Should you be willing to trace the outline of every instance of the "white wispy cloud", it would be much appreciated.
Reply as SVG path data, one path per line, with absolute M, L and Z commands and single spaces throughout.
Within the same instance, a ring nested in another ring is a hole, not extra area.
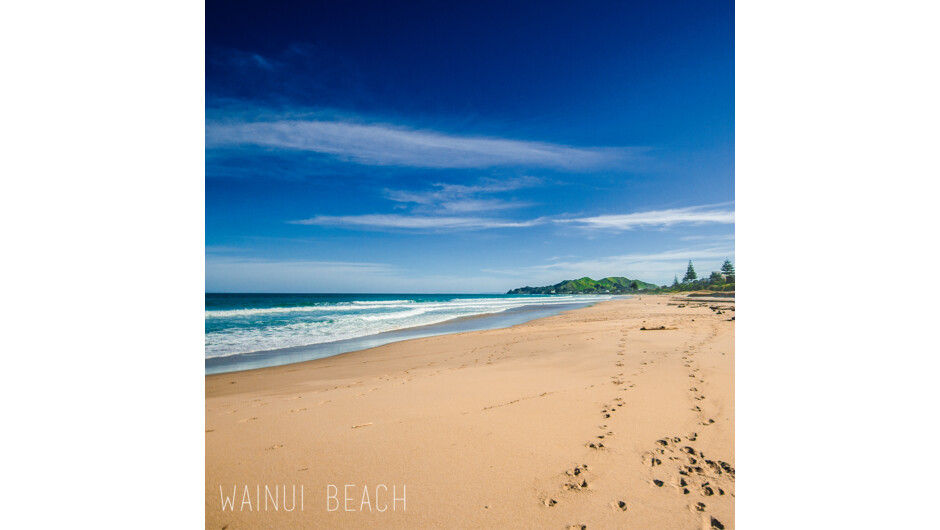
M 278 65 L 278 63 L 257 53 L 244 51 L 230 48 L 221 48 L 217 47 L 210 54 L 209 61 L 219 64 L 223 64 L 228 67 L 239 69 L 248 69 L 258 68 L 266 70 L 274 70 Z
M 735 234 L 730 234 L 701 235 L 684 236 L 679 239 L 685 241 L 711 241 L 715 242 L 724 241 L 735 241 Z
M 332 226 L 372 229 L 405 229 L 435 231 L 446 230 L 471 230 L 497 228 L 509 228 L 528 227 L 549 222 L 544 218 L 520 221 L 475 217 L 403 215 L 395 214 L 368 214 L 366 215 L 334 216 L 317 216 L 307 219 L 291 221 L 290 224 Z
M 569 219 L 556 219 L 555 223 L 567 223 L 588 229 L 601 229 L 622 231 L 648 227 L 668 227 L 682 223 L 702 224 L 709 223 L 734 224 L 735 215 L 734 209 L 718 208 L 714 206 L 695 206 L 691 207 L 640 212 L 625 214 L 604 215 Z
M 409 211 L 408 213 L 351 215 L 332 216 L 320 215 L 306 219 L 287 221 L 291 224 L 331 226 L 377 230 L 409 230 L 434 232 L 502 228 L 523 228 L 547 223 L 551 220 L 546 217 L 520 220 L 496 218 L 478 214 L 486 212 L 531 206 L 531 203 L 497 198 L 491 195 L 538 185 L 544 181 L 535 177 L 526 176 L 501 180 L 483 179 L 472 185 L 440 183 L 432 184 L 429 189 L 408 190 L 384 189 L 384 196 Z
M 476 185 L 464 185 L 440 183 L 433 184 L 430 190 L 401 190 L 385 189 L 385 197 L 395 202 L 412 204 L 426 211 L 438 211 L 451 214 L 511 209 L 531 206 L 532 203 L 520 201 L 511 201 L 489 197 L 489 195 L 535 186 L 543 183 L 542 179 L 526 176 L 498 181 L 486 178 Z
M 585 229 L 622 231 L 646 228 L 666 228 L 682 223 L 697 224 L 713 223 L 734 224 L 734 210 L 716 209 L 714 205 L 578 218 L 561 218 L 549 216 L 520 220 L 458 215 L 464 213 L 498 210 L 528 206 L 528 203 L 509 202 L 498 199 L 481 199 L 474 196 L 465 197 L 464 193 L 475 193 L 482 189 L 497 189 L 484 186 L 438 185 L 435 190 L 414 192 L 410 191 L 386 190 L 386 196 L 394 201 L 434 207 L 426 209 L 418 209 L 408 214 L 374 214 L 335 216 L 320 215 L 306 219 L 287 221 L 292 224 L 330 226 L 366 229 L 397 229 L 434 231 L 532 227 L 551 223 L 572 225 Z M 505 186 L 519 185 L 510 183 Z
M 243 247 L 238 247 L 219 245 L 207 245 L 205 248 L 205 253 L 210 254 L 221 253 L 244 252 L 246 249 Z
M 637 148 L 602 147 L 583 148 L 543 142 L 502 138 L 455 135 L 437 131 L 412 129 L 399 126 L 313 119 L 277 119 L 268 121 L 211 121 L 206 124 L 206 148 L 216 148 L 251 145 L 278 149 L 308 151 L 333 155 L 346 160 L 369 165 L 432 168 L 480 168 L 498 166 L 526 166 L 578 170 L 582 170 L 623 165 L 642 151 Z

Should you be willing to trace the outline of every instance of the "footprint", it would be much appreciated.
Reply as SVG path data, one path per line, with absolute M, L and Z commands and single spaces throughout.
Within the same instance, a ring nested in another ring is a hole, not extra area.
M 735 475 L 735 469 L 732 467 L 727 463 L 723 461 L 719 461 L 719 464 L 722 470 L 731 475 L 732 479 Z
M 579 491 L 582 489 L 587 489 L 588 485 L 587 481 L 582 479 L 580 482 L 574 481 L 576 482 L 570 482 L 565 485 L 569 490 Z
M 572 470 L 568 470 L 564 473 L 569 476 L 577 476 L 581 474 L 582 473 L 582 469 L 578 466 L 577 466 Z

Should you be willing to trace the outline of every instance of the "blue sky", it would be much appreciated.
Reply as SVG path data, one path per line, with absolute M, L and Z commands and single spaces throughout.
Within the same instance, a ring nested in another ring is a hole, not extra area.
M 690 258 L 700 273 L 718 269 L 725 258 L 734 259 L 734 8 L 732 2 L 609 2 L 579 8 L 570 2 L 374 3 L 249 3 L 208 1 L 206 7 L 206 291 L 213 292 L 500 292 L 523 285 L 543 285 L 578 277 L 625 276 L 662 284 L 682 275 Z

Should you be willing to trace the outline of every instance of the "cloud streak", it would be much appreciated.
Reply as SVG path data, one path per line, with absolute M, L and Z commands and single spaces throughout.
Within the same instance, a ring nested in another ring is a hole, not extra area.
M 525 203 L 507 202 L 496 199 L 463 198 L 462 191 L 456 194 L 448 188 L 476 189 L 480 187 L 439 185 L 440 189 L 427 192 L 395 191 L 385 190 L 391 200 L 434 206 L 432 216 L 422 213 L 400 214 L 376 214 L 333 216 L 318 215 L 307 219 L 288 221 L 289 224 L 331 226 L 357 229 L 385 230 L 394 229 L 434 231 L 495 229 L 500 228 L 522 228 L 550 224 L 569 224 L 583 229 L 620 231 L 660 227 L 667 228 L 681 223 L 700 224 L 713 223 L 734 224 L 734 210 L 715 210 L 713 206 L 703 206 L 581 218 L 560 219 L 547 216 L 523 220 L 458 215 L 463 213 L 514 208 L 529 205 Z
M 449 214 L 501 210 L 531 206 L 530 202 L 510 201 L 492 198 L 483 198 L 487 195 L 535 186 L 542 183 L 541 179 L 527 176 L 499 181 L 486 179 L 477 185 L 433 184 L 431 190 L 385 190 L 385 196 L 392 201 L 417 205 L 416 210 L 420 209 L 443 212 Z
M 734 209 L 717 209 L 713 206 L 696 206 L 692 207 L 660 210 L 614 215 L 606 215 L 568 219 L 556 219 L 555 223 L 566 223 L 573 224 L 581 228 L 620 231 L 632 230 L 638 228 L 661 227 L 669 227 L 680 223 L 703 224 L 710 223 L 733 224 L 735 219 Z
M 321 153 L 335 156 L 341 159 L 366 165 L 426 168 L 484 168 L 500 166 L 525 166 L 578 171 L 622 166 L 640 153 L 640 148 L 589 147 L 585 148 L 542 142 L 489 137 L 455 135 L 431 130 L 419 130 L 390 125 L 311 119 L 278 119 L 267 121 L 211 121 L 206 124 L 206 145 L 208 149 L 247 146 Z
M 434 231 L 457 230 L 476 230 L 480 229 L 528 227 L 546 223 L 546 219 L 542 218 L 520 221 L 475 217 L 447 216 L 431 216 L 384 214 L 370 214 L 366 215 L 340 216 L 317 216 L 302 220 L 290 221 L 291 224 L 308 225 L 333 226 L 382 230 L 393 229 L 405 229 Z
M 228 48 L 216 48 L 210 54 L 209 61 L 229 68 L 244 69 L 248 69 L 259 68 L 265 70 L 273 70 L 278 66 L 275 62 L 257 53 L 249 52 Z

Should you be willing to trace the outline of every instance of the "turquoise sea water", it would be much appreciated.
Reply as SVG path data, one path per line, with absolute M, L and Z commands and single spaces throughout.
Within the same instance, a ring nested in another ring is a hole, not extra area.
M 612 298 L 595 295 L 580 296 L 409 294 L 205 294 L 205 353 L 207 374 L 283 364 L 327 356 L 404 339 L 474 329 L 502 327 Z

